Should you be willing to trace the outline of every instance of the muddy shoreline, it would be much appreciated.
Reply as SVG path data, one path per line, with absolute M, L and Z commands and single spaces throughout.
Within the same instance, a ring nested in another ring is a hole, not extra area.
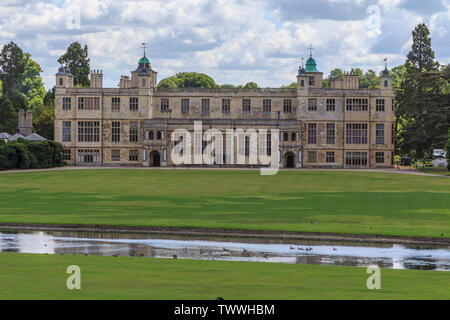
M 255 230 L 223 229 L 193 228 L 171 227 L 131 226 L 64 224 L 21 223 L 0 223 L 0 229 L 16 231 L 22 230 L 35 231 L 55 231 L 78 232 L 124 233 L 156 235 L 171 235 L 204 237 L 220 237 L 269 239 L 284 240 L 295 240 L 334 241 L 364 242 L 383 243 L 416 244 L 450 245 L 450 238 L 414 237 L 360 234 L 350 234 L 307 232 L 283 231 Z

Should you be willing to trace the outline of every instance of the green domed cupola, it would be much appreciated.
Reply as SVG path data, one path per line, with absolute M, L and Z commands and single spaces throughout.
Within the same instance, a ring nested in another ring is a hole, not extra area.
M 306 67 L 305 69 L 306 73 L 316 73 L 318 72 L 317 68 L 317 64 L 315 60 L 313 59 L 312 55 L 312 51 L 313 49 L 311 44 L 310 47 L 310 57 L 307 61 L 306 63 Z
M 305 71 L 308 73 L 313 73 L 318 72 L 317 68 L 317 64 L 313 58 L 311 56 L 307 61 Z
M 147 44 L 143 43 L 144 50 L 144 54 L 142 58 L 139 61 L 138 66 L 139 67 L 135 70 L 141 74 L 148 74 L 149 70 L 151 70 L 151 68 L 149 60 L 146 56 L 145 47 L 146 49 L 146 45 Z
M 139 60 L 139 64 L 144 64 L 148 65 L 149 63 L 149 62 L 148 58 L 144 56 L 145 57 L 143 57 Z

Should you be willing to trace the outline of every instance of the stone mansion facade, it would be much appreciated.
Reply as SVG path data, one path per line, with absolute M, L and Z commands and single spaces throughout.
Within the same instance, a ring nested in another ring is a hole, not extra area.
M 374 90 L 360 89 L 358 75 L 346 74 L 331 81 L 331 88 L 322 88 L 323 73 L 317 71 L 316 62 L 311 56 L 304 67 L 299 68 L 296 88 L 239 89 L 203 88 L 181 88 L 177 89 L 157 88 L 157 76 L 144 52 L 136 70 L 131 72 L 131 76 L 121 76 L 119 88 L 103 88 L 103 76 L 101 71 L 91 71 L 90 88 L 73 87 L 73 77 L 67 68 L 61 67 L 56 75 L 55 112 L 55 140 L 64 145 L 64 157 L 69 165 L 148 166 L 171 166 L 175 164 L 171 156 L 172 150 L 180 140 L 172 139 L 172 132 L 181 128 L 193 132 L 195 122 L 201 121 L 202 131 L 213 128 L 223 130 L 241 128 L 245 131 L 242 135 L 231 135 L 225 139 L 232 139 L 230 156 L 214 155 L 214 165 L 227 167 L 260 165 L 249 160 L 250 140 L 245 130 L 267 129 L 269 137 L 272 128 L 279 130 L 279 150 L 271 150 L 269 143 L 264 152 L 269 155 L 276 151 L 280 168 L 383 168 L 393 166 L 394 138 L 394 93 L 387 67 L 380 76 L 380 88 Z M 201 148 L 194 145 L 191 154 L 202 153 L 211 142 L 201 134 L 193 138 Z M 236 164 L 237 155 L 242 155 L 246 160 L 245 164 Z

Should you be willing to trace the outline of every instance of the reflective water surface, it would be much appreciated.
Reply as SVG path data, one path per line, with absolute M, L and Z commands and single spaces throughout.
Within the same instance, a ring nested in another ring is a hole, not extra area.
M 377 265 L 384 268 L 403 269 L 414 269 L 444 271 L 450 271 L 450 246 L 429 246 L 385 244 L 296 241 L 290 243 L 286 241 L 245 239 L 221 238 L 162 236 L 127 234 L 48 232 L 37 231 L 31 232 L 0 231 L 0 251 L 11 252 L 50 254 L 73 254 L 115 256 L 126 256 L 187 259 L 265 262 L 351 266 L 360 266 Z

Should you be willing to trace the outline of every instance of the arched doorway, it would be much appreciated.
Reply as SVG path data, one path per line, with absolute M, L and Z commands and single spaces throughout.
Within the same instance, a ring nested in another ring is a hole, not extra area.
M 150 154 L 150 165 L 153 167 L 160 167 L 161 163 L 160 158 L 160 153 L 157 151 L 152 151 Z
M 292 152 L 288 152 L 285 157 L 285 167 L 288 168 L 295 168 L 295 156 Z

